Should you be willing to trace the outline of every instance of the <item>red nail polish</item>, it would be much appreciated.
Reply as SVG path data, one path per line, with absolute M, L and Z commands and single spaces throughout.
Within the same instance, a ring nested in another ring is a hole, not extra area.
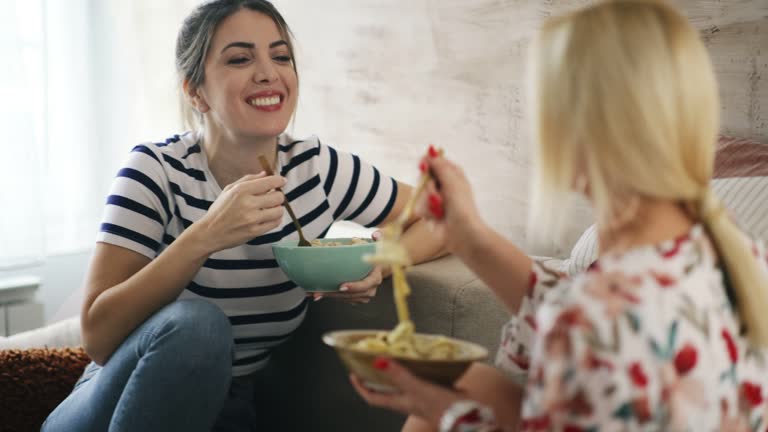
M 428 151 L 429 156 L 433 158 L 439 156 L 439 152 L 436 150 L 434 146 L 430 144 Z
M 430 211 L 434 217 L 436 219 L 440 220 L 444 218 L 444 209 L 440 206 L 435 206 L 430 208 Z
M 428 206 L 429 210 L 436 219 L 442 219 L 444 216 L 443 200 L 440 196 L 432 192 L 428 197 Z
M 426 163 L 427 162 L 422 161 L 421 163 L 420 161 L 419 168 L 420 172 L 425 173 L 427 172 L 428 167 Z
M 443 200 L 441 196 L 435 193 L 430 193 L 428 197 L 429 203 L 431 205 L 442 205 Z
M 386 358 L 379 357 L 374 360 L 373 365 L 376 369 L 383 370 L 384 370 L 388 369 L 390 365 L 390 361 Z

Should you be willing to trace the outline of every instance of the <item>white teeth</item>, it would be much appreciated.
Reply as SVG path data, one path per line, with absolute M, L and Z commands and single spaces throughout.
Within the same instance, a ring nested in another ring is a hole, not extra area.
M 253 98 L 249 100 L 249 103 L 254 106 L 268 106 L 275 105 L 279 104 L 280 100 L 280 96 L 270 96 L 272 97 L 267 97 Z

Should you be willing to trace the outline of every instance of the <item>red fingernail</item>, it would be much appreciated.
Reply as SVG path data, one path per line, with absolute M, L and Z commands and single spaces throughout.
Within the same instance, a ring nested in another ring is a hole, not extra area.
M 433 158 L 439 156 L 439 152 L 436 150 L 434 146 L 430 144 L 428 151 L 429 156 Z
M 443 201 L 440 195 L 434 194 L 436 193 L 431 193 L 428 197 L 428 206 L 429 210 L 436 219 L 442 219 L 444 215 Z
M 390 365 L 390 361 L 386 358 L 378 357 L 373 361 L 373 365 L 376 369 L 383 370 L 384 370 L 388 369 Z
M 430 205 L 431 204 L 437 204 L 441 205 L 442 203 L 442 197 L 439 195 L 433 192 L 434 193 L 430 193 L 428 197 Z
M 422 161 L 421 163 L 420 161 L 419 168 L 420 172 L 425 173 L 427 172 L 428 168 L 426 162 Z

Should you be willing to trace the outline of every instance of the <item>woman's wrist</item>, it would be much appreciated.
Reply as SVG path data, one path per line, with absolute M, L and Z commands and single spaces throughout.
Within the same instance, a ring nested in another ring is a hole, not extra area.
M 387 266 L 389 265 L 385 266 L 381 266 L 380 268 L 382 279 L 386 279 L 390 277 L 392 273 L 391 266 Z
M 493 430 L 495 426 L 495 416 L 490 408 L 475 401 L 469 400 L 457 400 L 446 409 L 440 419 L 438 431 L 443 432 L 476 432 Z
M 215 251 L 212 246 L 207 243 L 202 225 L 198 223 L 193 224 L 181 233 L 181 235 L 172 243 L 185 252 L 193 260 L 200 260 L 204 261 Z

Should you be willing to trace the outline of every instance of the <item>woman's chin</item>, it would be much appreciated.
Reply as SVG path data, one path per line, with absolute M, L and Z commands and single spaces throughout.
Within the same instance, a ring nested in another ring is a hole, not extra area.
M 263 139 L 266 138 L 272 138 L 276 137 L 280 135 L 284 132 L 287 127 L 287 123 L 285 124 L 263 125 L 259 125 L 259 127 L 253 127 L 247 128 L 243 130 L 242 135 L 253 138 Z

